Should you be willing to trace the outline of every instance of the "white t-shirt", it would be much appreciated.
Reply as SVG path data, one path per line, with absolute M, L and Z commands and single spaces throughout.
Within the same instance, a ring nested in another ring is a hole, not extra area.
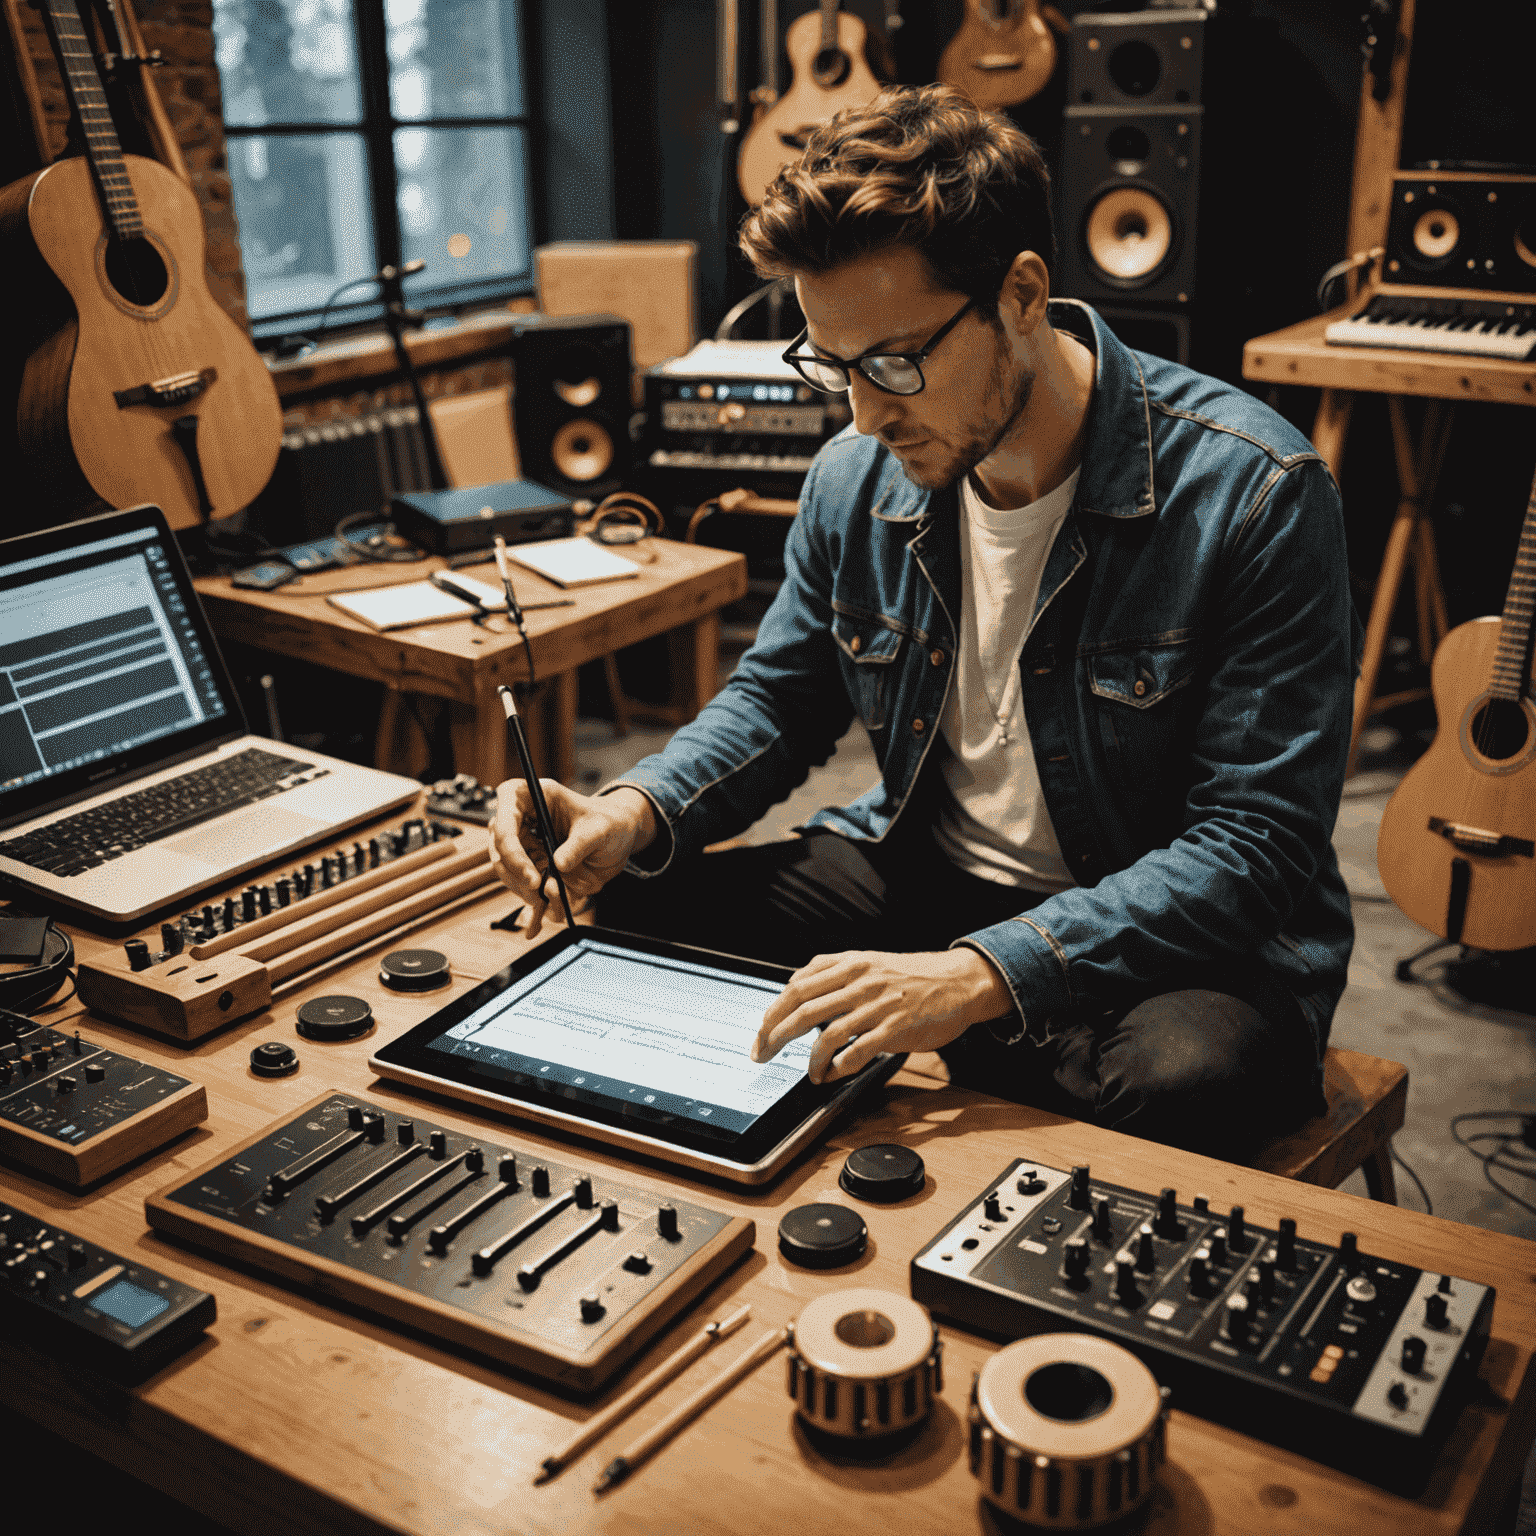
M 956 679 L 939 724 L 950 751 L 942 769 L 945 786 L 935 836 L 948 858 L 971 874 L 1002 884 L 1053 893 L 1076 885 L 1063 860 L 1042 794 L 1024 713 L 1019 665 L 1049 550 L 1070 508 L 1080 472 L 1076 470 L 1061 486 L 1023 507 L 999 510 L 986 505 L 966 475 L 961 487 L 961 630 Z

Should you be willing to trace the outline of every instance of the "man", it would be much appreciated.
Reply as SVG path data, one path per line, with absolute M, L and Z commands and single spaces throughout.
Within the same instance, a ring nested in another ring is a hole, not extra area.
M 786 353 L 809 383 L 848 394 L 854 424 L 817 455 L 785 548 L 786 579 L 729 685 L 661 751 L 591 799 L 545 781 L 561 843 L 556 860 L 574 897 L 596 894 L 600 923 L 800 967 L 765 1017 L 753 1059 L 819 1028 L 808 1071 L 816 1082 L 853 1074 L 878 1052 L 941 1050 L 955 1080 L 1157 1140 L 1234 1157 L 1321 1109 L 1321 1057 L 1353 941 L 1349 905 L 1329 841 L 1340 797 L 1359 649 L 1336 486 L 1305 438 L 1242 391 L 1122 345 L 1085 306 L 1048 300 L 1052 244 L 1045 165 L 1025 135 L 943 87 L 895 90 L 820 129 L 743 226 L 742 247 L 763 276 L 793 275 L 807 328 Z M 856 711 L 874 742 L 882 779 L 851 806 L 819 811 L 799 839 L 699 857 L 705 846 L 742 831 L 828 757 Z M 505 786 L 491 858 L 540 924 L 544 909 L 525 785 Z

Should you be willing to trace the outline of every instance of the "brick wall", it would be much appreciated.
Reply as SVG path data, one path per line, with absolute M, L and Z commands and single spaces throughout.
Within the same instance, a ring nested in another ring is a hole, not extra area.
M 246 325 L 245 288 L 223 131 L 220 82 L 215 62 L 211 0 L 140 0 L 135 8 L 147 52 L 159 51 L 164 63 L 153 71 L 153 81 L 169 115 L 201 205 L 207 238 L 207 276 L 212 295 L 242 326 Z M 69 109 L 41 13 L 23 0 L 15 6 L 39 88 L 50 135 L 48 159 L 56 158 L 65 147 Z M 132 141 L 131 125 L 122 125 L 123 138 Z

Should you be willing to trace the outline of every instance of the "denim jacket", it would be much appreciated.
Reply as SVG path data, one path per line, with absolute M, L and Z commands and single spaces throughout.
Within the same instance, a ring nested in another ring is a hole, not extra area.
M 1349 901 L 1330 842 L 1343 782 L 1362 632 L 1350 597 L 1340 496 L 1325 465 L 1300 432 L 1241 390 L 1122 344 L 1085 304 L 1053 301 L 1048 318 L 1095 350 L 1096 370 L 1077 494 L 1048 556 L 1021 662 L 1024 710 L 1044 798 L 1075 886 L 958 941 L 984 952 L 1003 975 L 1031 1038 L 1047 1038 L 1051 1016 L 1112 1005 L 1205 964 L 1263 966 L 1297 997 L 1322 1050 L 1354 941 Z M 808 822 L 858 840 L 883 840 L 909 804 L 920 817 L 944 746 L 938 725 L 955 673 L 961 587 L 958 489 L 918 490 L 885 446 L 848 428 L 822 449 L 807 477 L 785 550 L 786 578 L 732 679 L 695 720 L 619 781 L 647 794 L 668 830 L 630 869 L 643 876 L 745 829 L 827 760 L 856 712 L 874 743 L 881 781 L 847 807 L 821 809 Z

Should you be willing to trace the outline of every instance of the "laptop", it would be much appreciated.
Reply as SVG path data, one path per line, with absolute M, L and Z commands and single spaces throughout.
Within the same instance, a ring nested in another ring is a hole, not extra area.
M 0 541 L 0 888 L 110 925 L 128 924 L 345 828 L 409 802 L 421 791 L 418 782 L 252 735 L 178 546 L 159 508 L 146 505 Z

